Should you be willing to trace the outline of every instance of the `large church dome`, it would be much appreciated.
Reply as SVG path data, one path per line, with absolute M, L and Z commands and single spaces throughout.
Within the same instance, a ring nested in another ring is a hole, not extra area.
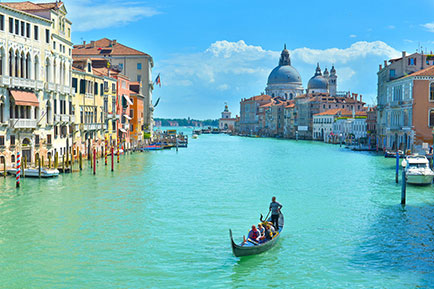
M 286 44 L 280 56 L 279 65 L 273 69 L 268 78 L 267 85 L 274 84 L 289 84 L 293 83 L 301 86 L 302 82 L 300 75 L 296 69 L 292 65 L 291 67 L 291 62 L 288 49 L 287 51 Z

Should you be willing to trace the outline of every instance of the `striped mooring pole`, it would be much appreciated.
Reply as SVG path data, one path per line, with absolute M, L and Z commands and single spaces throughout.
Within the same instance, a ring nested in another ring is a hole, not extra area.
M 105 158 L 105 164 L 107 167 L 107 157 L 108 143 L 107 136 L 105 139 L 105 148 L 104 152 Z
M 117 154 L 117 163 L 119 163 L 120 159 L 120 142 L 118 139 Z
M 17 162 L 16 179 L 16 187 L 19 188 L 20 186 L 20 181 L 21 165 L 21 155 L 19 151 L 17 153 Z

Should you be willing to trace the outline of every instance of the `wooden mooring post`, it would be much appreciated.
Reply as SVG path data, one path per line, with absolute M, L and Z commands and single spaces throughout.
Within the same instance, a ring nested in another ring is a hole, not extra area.
M 400 182 L 399 181 L 399 152 L 397 149 L 396 156 L 396 183 Z
M 82 169 L 82 154 L 80 151 L 79 156 L 79 168 L 81 172 Z
M 401 197 L 401 204 L 404 205 L 406 204 L 406 176 L 405 169 L 403 169 L 402 174 L 402 180 Z
M 114 149 L 112 145 L 111 152 L 111 170 L 113 173 L 114 169 Z
M 96 172 L 96 150 L 94 147 L 93 154 L 93 173 L 95 176 Z
M 38 175 L 40 179 L 41 177 L 41 160 L 39 156 L 38 158 Z
M 25 177 L 25 170 L 27 166 L 27 156 L 28 155 L 24 156 L 24 160 L 22 172 L 23 178 Z

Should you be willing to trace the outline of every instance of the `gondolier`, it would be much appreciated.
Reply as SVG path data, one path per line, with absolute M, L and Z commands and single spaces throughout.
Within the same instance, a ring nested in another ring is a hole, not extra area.
M 282 206 L 278 201 L 277 203 L 276 198 L 274 195 L 272 198 L 272 203 L 271 201 L 269 209 L 271 212 L 271 221 L 277 232 L 279 229 L 279 218 L 280 210 L 282 207 Z

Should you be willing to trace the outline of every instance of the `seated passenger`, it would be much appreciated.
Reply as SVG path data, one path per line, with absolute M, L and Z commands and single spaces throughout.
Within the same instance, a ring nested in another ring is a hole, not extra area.
M 270 230 L 271 230 L 273 234 L 277 231 L 276 230 L 272 222 L 268 222 L 269 227 L 270 225 Z
M 249 239 L 253 241 L 258 242 L 259 240 L 259 238 L 260 234 L 255 225 L 252 225 L 252 229 L 249 231 L 248 238 Z
M 265 229 L 263 225 L 261 224 L 263 223 L 259 223 L 258 226 L 258 228 L 257 228 L 260 234 L 259 238 L 260 236 L 260 238 L 264 236 L 265 232 Z

